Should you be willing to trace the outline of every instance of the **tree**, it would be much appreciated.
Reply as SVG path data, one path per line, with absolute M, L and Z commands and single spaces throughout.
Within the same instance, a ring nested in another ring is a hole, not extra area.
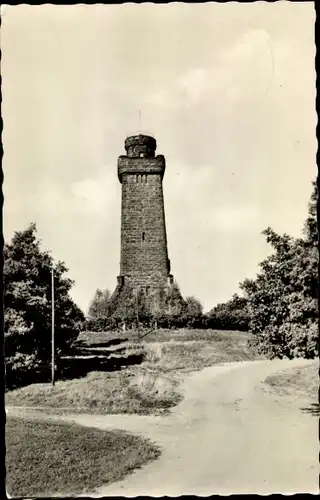
M 186 311 L 188 315 L 193 316 L 197 316 L 202 314 L 203 310 L 202 304 L 200 302 L 197 298 L 193 296 L 190 296 L 185 298 L 186 304 Z
M 175 282 L 172 286 L 166 289 L 165 298 L 165 307 L 167 315 L 177 316 L 181 314 L 185 308 L 185 302 L 182 298 L 179 287 Z
M 308 206 L 308 215 L 304 225 L 303 232 L 305 238 L 306 244 L 310 244 L 312 246 L 318 246 L 318 236 L 317 215 L 319 210 L 318 199 L 318 187 L 316 182 L 312 182 L 312 188 L 313 186 L 312 192 Z
M 120 300 L 115 302 L 113 311 L 112 316 L 123 323 L 129 324 L 136 319 L 137 298 L 136 297 L 135 291 L 132 286 L 131 287 L 127 282 L 123 287 L 121 291 Z
M 317 246 L 318 234 L 316 222 L 316 211 L 317 191 L 314 183 L 313 191 L 309 205 L 309 210 L 304 229 L 304 238 L 293 238 L 286 234 L 278 235 L 270 227 L 263 232 L 273 249 L 273 253 L 260 264 L 260 271 L 255 280 L 246 280 L 240 285 L 247 298 L 251 318 L 250 329 L 253 334 L 253 343 L 259 351 L 272 357 L 302 357 L 311 358 L 316 356 L 318 352 L 318 255 Z
M 110 313 L 110 299 L 111 295 L 108 289 L 103 290 L 97 289 L 88 309 L 88 315 L 89 319 L 107 318 Z
M 48 361 L 51 349 L 51 269 L 54 268 L 55 286 L 55 343 L 58 354 L 65 351 L 70 347 L 80 331 L 84 317 L 81 311 L 70 298 L 69 293 L 74 281 L 64 276 L 68 269 L 63 262 L 55 262 L 49 253 L 40 249 L 40 242 L 36 237 L 36 226 L 33 222 L 25 231 L 17 231 L 14 235 L 10 244 L 4 244 L 4 265 L 5 347 L 7 373 L 28 371 Z
M 250 319 L 247 301 L 247 299 L 236 294 L 234 294 L 230 300 L 225 303 L 218 304 L 207 314 L 209 323 L 212 327 L 225 330 L 234 330 L 247 331 L 249 327 L 249 323 Z

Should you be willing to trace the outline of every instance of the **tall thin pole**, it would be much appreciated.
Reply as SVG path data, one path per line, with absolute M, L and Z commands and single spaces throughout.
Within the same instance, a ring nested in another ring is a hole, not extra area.
M 136 310 L 137 322 L 138 334 L 138 338 L 140 338 L 140 330 L 139 313 L 139 309 L 138 292 L 138 288 L 136 291 Z
M 54 272 L 52 268 L 51 273 L 52 297 L 52 301 L 51 299 L 52 305 L 52 350 L 51 355 L 52 353 L 51 366 L 51 378 L 52 384 L 54 387 L 55 381 L 55 313 L 54 292 Z
M 140 134 L 142 131 L 142 123 L 141 110 L 139 110 L 139 124 Z

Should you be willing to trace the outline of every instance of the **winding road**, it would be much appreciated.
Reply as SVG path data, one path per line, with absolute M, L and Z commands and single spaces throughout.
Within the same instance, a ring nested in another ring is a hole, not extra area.
M 148 437 L 162 448 L 162 454 L 159 459 L 132 473 L 121 481 L 110 484 L 90 493 L 90 497 L 113 496 L 164 496 L 229 494 L 248 493 L 264 494 L 275 493 L 319 492 L 318 443 L 318 418 L 300 410 L 306 402 L 280 397 L 270 392 L 263 382 L 268 375 L 296 366 L 303 366 L 311 362 L 297 358 L 293 360 L 256 361 L 233 363 L 206 368 L 187 377 L 181 387 L 185 399 L 166 416 L 110 415 L 67 415 L 50 417 L 74 422 L 81 425 L 103 429 L 121 429 Z M 8 413 L 18 415 L 20 410 L 8 407 Z M 29 412 L 36 417 L 37 411 L 24 410 L 24 417 Z M 42 419 L 47 417 L 40 413 Z

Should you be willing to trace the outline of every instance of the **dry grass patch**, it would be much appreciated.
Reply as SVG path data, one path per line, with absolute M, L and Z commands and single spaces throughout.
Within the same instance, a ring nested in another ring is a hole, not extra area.
M 144 345 L 145 351 L 144 363 L 140 366 L 147 366 L 162 373 L 171 372 L 178 376 L 179 374 L 189 372 L 200 370 L 206 367 L 222 363 L 242 361 L 257 359 L 256 355 L 248 346 L 246 340 L 239 340 L 233 339 L 230 334 L 230 337 L 219 338 L 218 341 L 195 340 L 181 341 L 172 340 L 168 342 L 147 343 Z
M 136 373 L 128 371 L 123 371 L 114 373 L 98 372 L 91 372 L 85 378 L 57 382 L 54 387 L 48 384 L 35 384 L 6 393 L 6 405 L 19 406 L 50 409 L 50 413 L 65 411 L 67 412 L 105 414 L 161 414 L 180 400 L 173 381 L 170 386 L 165 380 L 158 376 L 154 377 L 150 374 Z
M 150 365 L 159 364 L 164 364 L 165 360 L 164 359 L 165 347 L 163 343 L 156 342 L 154 343 L 148 343 L 144 344 L 145 356 L 144 360 L 146 364 Z
M 310 361 L 310 363 L 304 366 L 298 368 L 294 367 L 288 370 L 271 375 L 266 378 L 264 382 L 268 388 L 269 391 L 283 397 L 290 397 L 291 402 L 300 401 L 311 402 L 309 403 L 318 404 L 319 384 L 319 361 Z
M 130 393 L 136 395 L 134 396 L 144 402 L 144 407 L 149 407 L 154 409 L 156 407 L 165 410 L 175 405 L 182 400 L 182 396 L 177 391 L 177 381 L 160 375 L 147 372 L 143 373 L 138 373 L 130 380 Z
M 48 498 L 53 495 L 73 496 L 92 491 L 103 485 L 120 479 L 135 469 L 158 457 L 160 453 L 159 449 L 146 439 L 119 431 L 108 432 L 79 426 L 73 424 L 29 421 L 24 419 L 9 418 L 6 423 L 6 489 L 10 496 L 21 497 L 40 496 Z

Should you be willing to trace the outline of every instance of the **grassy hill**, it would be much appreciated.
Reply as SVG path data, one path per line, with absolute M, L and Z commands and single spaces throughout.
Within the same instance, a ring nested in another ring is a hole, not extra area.
M 117 367 L 110 372 L 108 363 L 103 371 L 97 363 L 97 371 L 91 370 L 79 377 L 59 380 L 53 388 L 50 384 L 34 384 L 6 393 L 6 405 L 50 408 L 50 412 L 73 411 L 105 414 L 119 413 L 157 414 L 165 412 L 181 400 L 178 387 L 185 374 L 212 365 L 230 362 L 257 359 L 257 355 L 248 347 L 249 334 L 241 332 L 206 330 L 181 330 L 161 330 L 147 335 L 141 340 L 128 340 L 128 335 L 122 334 L 115 335 L 106 333 L 82 333 L 79 338 L 79 344 L 90 353 L 102 353 L 117 360 Z M 126 366 L 122 364 L 127 359 L 140 359 L 139 363 Z

